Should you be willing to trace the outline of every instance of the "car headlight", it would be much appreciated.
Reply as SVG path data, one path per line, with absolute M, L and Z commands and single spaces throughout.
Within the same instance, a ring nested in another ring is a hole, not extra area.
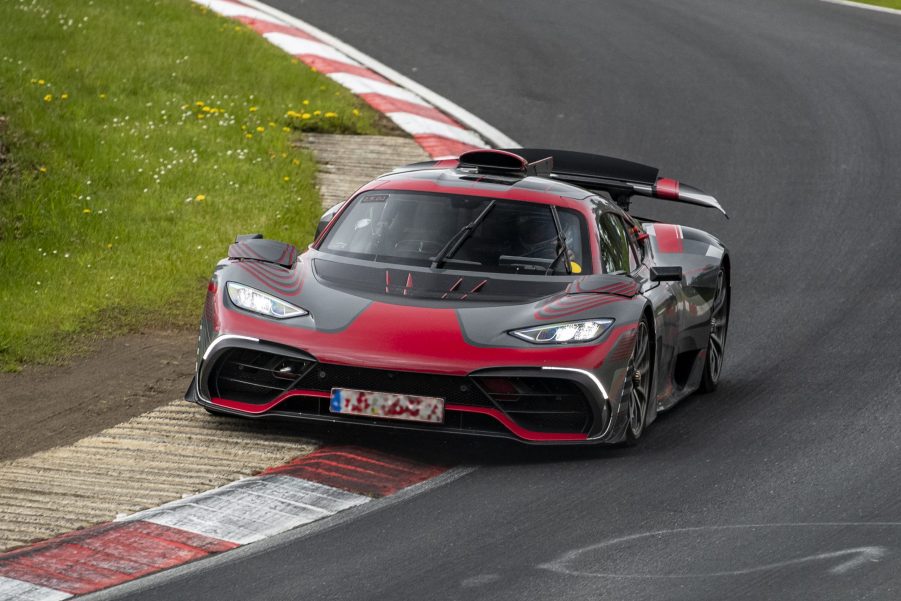
M 511 331 L 510 334 L 527 341 L 538 344 L 546 344 L 577 343 L 590 341 L 598 338 L 606 332 L 613 323 L 614 319 L 594 319 L 590 320 L 554 324 Z
M 245 285 L 234 282 L 227 282 L 227 288 L 228 296 L 232 302 L 239 307 L 260 314 L 281 319 L 308 315 L 309 312 L 265 293 Z

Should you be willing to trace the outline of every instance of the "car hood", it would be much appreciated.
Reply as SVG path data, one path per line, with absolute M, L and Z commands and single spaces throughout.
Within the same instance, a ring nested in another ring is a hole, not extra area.
M 606 347 L 635 322 L 644 303 L 633 280 L 619 276 L 554 277 L 543 278 L 432 270 L 380 264 L 363 265 L 310 250 L 291 269 L 253 261 L 231 261 L 221 264 L 216 279 L 222 289 L 227 281 L 237 281 L 275 295 L 310 312 L 309 316 L 282 321 L 258 316 L 231 305 L 226 293 L 221 296 L 220 333 L 254 337 L 305 350 L 321 361 L 397 369 L 418 369 L 448 373 L 467 373 L 478 367 L 525 365 L 599 365 Z M 606 344 L 536 345 L 510 335 L 509 331 L 525 327 L 599 317 L 615 319 L 615 326 L 599 341 Z

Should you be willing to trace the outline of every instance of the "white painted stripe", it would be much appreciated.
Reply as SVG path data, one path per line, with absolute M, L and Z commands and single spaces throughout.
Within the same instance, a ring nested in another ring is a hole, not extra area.
M 276 24 L 283 24 L 281 20 L 262 11 L 246 6 L 224 0 L 193 0 L 198 4 L 205 6 L 210 9 L 219 14 L 228 17 L 247 17 Z
M 321 484 L 288 476 L 273 475 L 246 479 L 209 491 L 129 516 L 125 520 L 143 520 L 239 544 L 247 544 L 322 518 L 369 501 L 370 497 L 359 495 Z
M 393 84 L 381 82 L 368 77 L 347 73 L 338 72 L 329 74 L 328 77 L 341 84 L 355 94 L 363 94 L 372 93 L 386 96 L 429 107 L 430 105 L 420 97 L 400 87 Z
M 60 601 L 72 597 L 71 594 L 40 586 L 18 580 L 0 576 L 0 601 Z
M 335 37 L 297 18 L 257 0 L 243 0 L 245 4 L 252 6 L 305 32 L 334 47 L 385 78 L 410 91 L 480 135 L 497 147 L 509 148 L 520 147 L 518 143 L 480 118 L 451 101 L 427 88 Z
M 823 0 L 823 1 L 834 4 L 864 9 L 881 12 L 898 15 L 901 15 L 901 10 L 853 1 L 847 0 Z
M 449 124 L 418 115 L 403 112 L 386 113 L 397 125 L 412 135 L 436 135 L 458 141 L 481 148 L 487 147 L 485 143 L 479 136 L 472 132 Z
M 360 66 L 357 62 L 352 59 L 341 52 L 323 43 L 314 41 L 280 32 L 270 32 L 263 35 L 268 41 L 290 54 L 295 55 L 308 54 L 344 63 L 349 65 Z

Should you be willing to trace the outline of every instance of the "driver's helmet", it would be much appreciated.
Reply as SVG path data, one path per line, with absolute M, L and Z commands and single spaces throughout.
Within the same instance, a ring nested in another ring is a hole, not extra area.
M 557 242 L 557 232 L 554 223 L 549 216 L 528 216 L 520 219 L 517 231 L 522 256 L 539 256 L 552 259 L 556 252 Z

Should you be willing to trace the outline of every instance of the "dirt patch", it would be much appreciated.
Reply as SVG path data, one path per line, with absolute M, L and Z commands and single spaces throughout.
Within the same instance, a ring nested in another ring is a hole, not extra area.
M 13 459 L 61 445 L 66 445 L 182 397 L 189 384 L 194 369 L 196 332 L 192 331 L 149 331 L 101 341 L 95 351 L 64 366 L 27 366 L 20 373 L 0 374 L 0 460 Z

